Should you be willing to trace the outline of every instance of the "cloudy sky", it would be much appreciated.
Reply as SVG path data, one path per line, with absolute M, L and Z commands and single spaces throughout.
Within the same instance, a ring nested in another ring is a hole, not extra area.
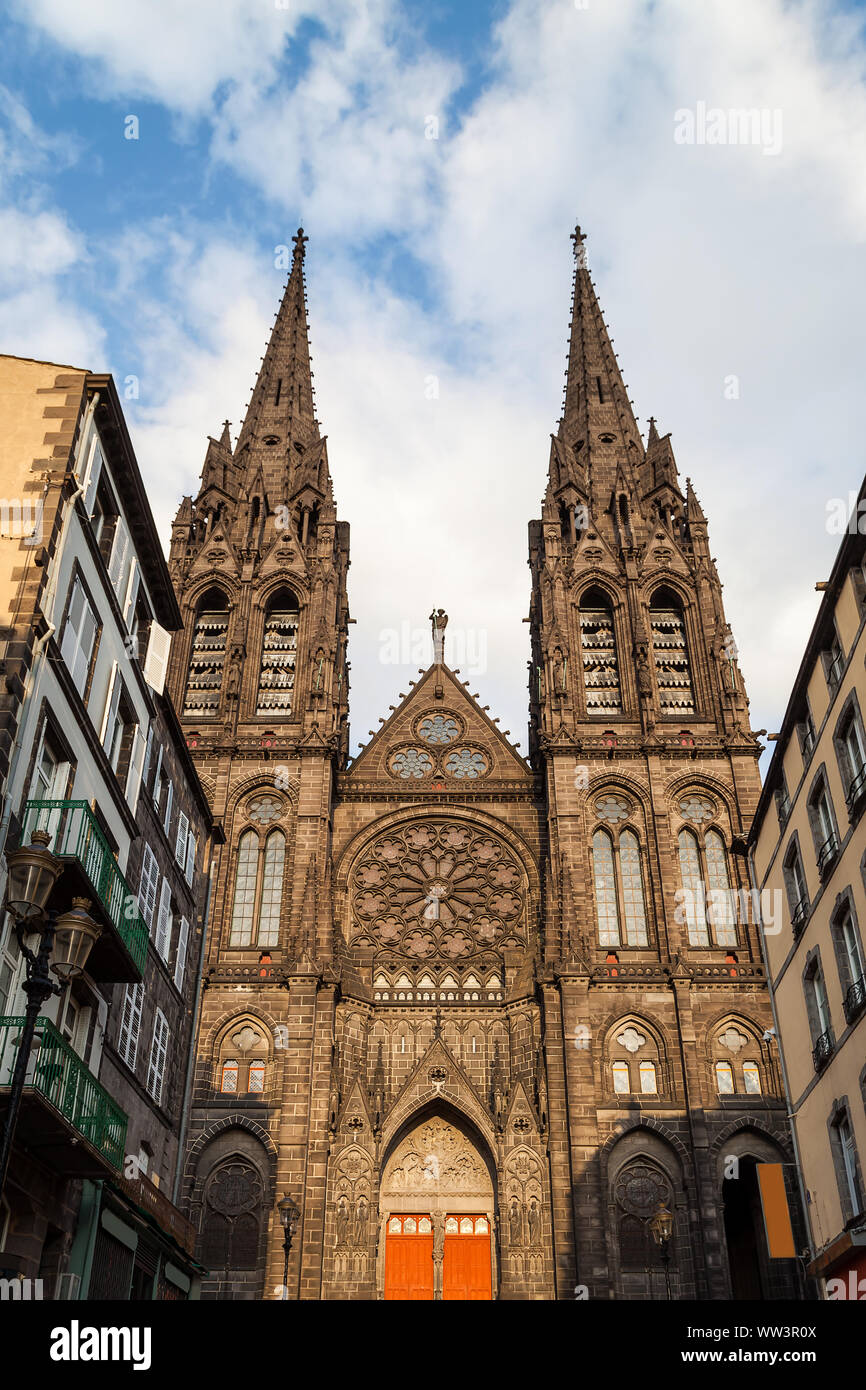
M 857 489 L 864 471 L 860 406 L 865 368 L 866 9 L 822 0 L 537 0 L 468 4 L 463 0 L 195 0 L 10 0 L 0 61 L 0 350 L 113 372 L 120 386 L 135 376 L 140 395 L 127 403 L 131 432 L 163 535 L 182 493 L 195 491 L 207 436 L 228 416 L 236 434 L 286 275 L 275 252 L 304 223 L 316 391 L 341 516 L 352 524 L 352 734 L 357 744 L 429 656 L 427 616 L 435 603 L 451 614 L 449 656 L 526 750 L 527 520 L 539 514 L 551 434 L 561 409 L 575 220 L 588 232 L 587 254 L 641 425 L 654 413 L 703 502 L 758 727 L 776 729 L 839 539 L 825 528 L 827 502 Z M 729 124 L 711 144 L 700 113 L 740 108 L 764 113 L 756 141 L 738 142 Z

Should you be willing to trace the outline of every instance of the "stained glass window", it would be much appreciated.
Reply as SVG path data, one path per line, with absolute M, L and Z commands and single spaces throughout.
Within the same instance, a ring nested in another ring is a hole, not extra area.
M 249 1066 L 248 1085 L 248 1091 L 251 1093 L 262 1093 L 264 1089 L 265 1066 L 264 1062 L 254 1062 Z
M 687 925 L 689 941 L 691 945 L 710 945 L 704 907 L 704 897 L 699 850 L 697 840 L 691 832 L 682 830 L 678 838 L 681 879 L 683 894 L 682 903 L 677 920 L 684 919 Z
M 250 945 L 252 938 L 253 922 L 255 906 L 257 871 L 259 845 L 258 836 L 251 829 L 242 835 L 239 842 L 235 889 L 230 936 L 230 945 L 235 947 Z
M 620 836 L 619 845 L 620 867 L 627 942 L 629 946 L 645 946 L 647 942 L 646 914 L 639 843 L 636 835 L 632 831 L 626 830 Z
M 403 779 L 420 778 L 430 775 L 433 769 L 433 761 L 429 754 L 419 749 L 411 748 L 394 754 L 390 763 L 391 770 Z
M 708 888 L 713 895 L 710 901 L 712 916 L 713 932 L 718 945 L 735 946 L 737 941 L 734 906 L 729 880 L 725 848 L 721 836 L 715 831 L 710 830 L 705 836 Z
M 220 1088 L 222 1092 L 236 1092 L 238 1084 L 238 1062 L 235 1060 L 228 1060 L 223 1064 L 221 1078 L 221 1086 Z
M 418 727 L 418 736 L 425 742 L 429 744 L 449 744 L 459 737 L 460 730 L 456 721 L 452 718 L 439 714 L 423 718 Z
M 604 830 L 597 830 L 593 837 L 593 866 L 599 942 L 602 946 L 615 946 L 619 944 L 619 923 L 614 865 L 613 844 L 610 836 Z
M 449 755 L 445 764 L 446 773 L 458 778 L 476 778 L 486 770 L 486 760 L 482 754 L 467 748 L 463 748 Z
M 258 929 L 257 944 L 261 946 L 272 946 L 278 944 L 279 937 L 286 841 L 282 831 L 274 830 L 269 835 L 265 844 L 262 893 Z

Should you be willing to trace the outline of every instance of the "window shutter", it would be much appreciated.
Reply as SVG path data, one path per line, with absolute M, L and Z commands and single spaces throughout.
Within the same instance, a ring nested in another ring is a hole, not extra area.
M 128 985 L 125 991 L 122 1009 L 121 1023 L 118 1036 L 117 1051 L 130 1069 L 134 1071 L 141 1024 L 144 990 L 144 985 L 140 983 L 136 985 Z
M 154 724 L 149 725 L 146 745 L 142 767 L 141 780 L 141 787 L 146 789 L 148 774 L 151 760 L 154 730 Z
M 164 814 L 163 824 L 166 835 L 169 834 L 171 819 L 173 796 L 173 785 L 171 781 L 168 781 L 167 786 L 166 804 Z
M 169 1031 L 167 1022 L 161 1010 L 157 1009 L 155 1017 L 152 1043 L 148 1069 L 147 1084 L 147 1089 L 157 1104 L 161 1103 L 162 1097 L 165 1065 L 167 1053 Z
M 185 871 L 185 878 L 189 884 L 193 884 L 197 846 L 196 837 L 190 832 L 187 839 L 187 847 Z
M 143 777 L 144 764 L 149 744 L 142 733 L 140 726 L 136 725 L 134 732 L 125 796 L 133 815 L 136 811 Z
M 118 515 L 117 519 L 108 568 L 109 578 L 113 588 L 117 591 L 119 582 L 124 572 L 129 549 L 130 540 L 129 533 L 122 515 Z
M 152 932 L 154 920 L 154 913 L 159 875 L 157 860 L 150 846 L 146 845 L 144 850 L 138 896 L 139 904 L 143 916 Z
M 179 810 L 178 817 L 178 824 L 175 851 L 175 859 L 182 867 L 185 862 L 187 847 L 187 839 L 189 827 L 189 821 L 184 812 Z
M 143 665 L 144 680 L 159 694 L 163 693 L 167 672 L 171 646 L 172 634 L 153 621 L 151 625 L 147 652 Z
M 140 568 L 137 558 L 133 556 L 130 563 L 128 580 L 122 605 L 124 620 L 128 629 L 130 628 L 132 615 L 134 611 L 140 579 Z
M 97 431 L 93 427 L 89 444 L 89 452 L 83 475 L 83 504 L 88 517 L 92 515 L 95 497 L 103 465 L 103 455 Z
M 160 776 L 163 758 L 163 749 L 161 744 L 158 749 L 158 753 L 152 792 L 152 798 L 155 806 L 158 810 L 160 791 Z
M 156 926 L 155 939 L 156 949 L 164 961 L 168 959 L 171 935 L 171 891 L 169 882 L 165 877 L 163 880 Z
M 121 693 L 121 681 L 118 675 L 118 664 L 115 660 L 112 664 L 109 680 L 107 696 L 100 733 L 100 741 L 106 750 L 110 746 Z
M 174 977 L 174 983 L 178 990 L 182 990 L 188 946 L 189 930 L 189 921 L 183 916 L 180 923 Z

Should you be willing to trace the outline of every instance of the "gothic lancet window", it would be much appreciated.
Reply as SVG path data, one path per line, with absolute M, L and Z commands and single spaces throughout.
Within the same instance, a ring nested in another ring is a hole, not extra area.
M 286 715 L 291 711 L 295 673 L 299 616 L 298 601 L 289 590 L 281 590 L 271 598 L 266 610 L 256 714 L 260 716 Z
M 600 946 L 646 946 L 648 941 L 645 897 L 639 840 L 632 830 L 626 829 L 620 832 L 616 846 L 613 837 L 607 830 L 599 829 L 593 834 L 592 850 L 598 932 Z
M 239 842 L 229 945 L 235 947 L 278 945 L 285 860 L 286 839 L 283 831 L 275 829 L 261 842 L 256 830 L 246 830 Z
M 587 713 L 621 714 L 622 705 L 613 615 L 607 598 L 600 589 L 592 589 L 582 597 L 579 615 L 583 672 Z
M 684 829 L 679 833 L 678 842 L 682 889 L 678 919 L 686 924 L 690 945 L 710 946 L 710 927 L 716 946 L 737 946 L 735 897 L 731 887 L 726 849 L 721 835 L 715 830 L 708 830 L 703 836 L 703 849 L 694 831 Z
M 202 597 L 196 612 L 183 715 L 197 718 L 214 716 L 218 714 L 223 681 L 229 613 L 226 597 L 220 589 L 212 589 Z
M 663 588 L 656 592 L 651 602 L 650 618 L 656 682 L 662 714 L 683 716 L 695 714 L 694 695 L 683 611 L 679 601 L 672 591 Z

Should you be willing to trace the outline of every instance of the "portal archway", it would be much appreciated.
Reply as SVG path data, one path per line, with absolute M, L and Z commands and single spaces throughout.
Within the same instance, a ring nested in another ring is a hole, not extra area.
M 385 1160 L 380 1186 L 379 1288 L 383 1298 L 407 1301 L 478 1301 L 494 1299 L 498 1283 L 495 1252 L 496 1206 L 494 1168 L 481 1138 L 451 1108 L 433 1108 L 416 1117 L 398 1134 Z

